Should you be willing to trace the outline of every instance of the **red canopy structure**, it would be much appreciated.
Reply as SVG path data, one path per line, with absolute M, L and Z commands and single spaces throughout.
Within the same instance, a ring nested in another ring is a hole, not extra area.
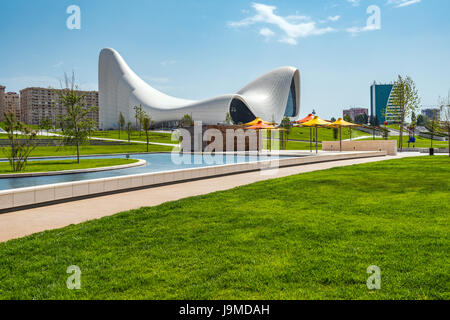
M 263 129 L 269 129 L 267 130 L 277 129 L 271 125 L 266 124 L 262 121 L 259 121 L 258 123 L 252 126 L 246 128 L 249 129 L 256 129 L 254 130 Z
M 293 122 L 299 124 L 300 124 L 308 122 L 314 119 L 314 115 L 313 114 L 309 114 L 308 116 L 300 120 Z

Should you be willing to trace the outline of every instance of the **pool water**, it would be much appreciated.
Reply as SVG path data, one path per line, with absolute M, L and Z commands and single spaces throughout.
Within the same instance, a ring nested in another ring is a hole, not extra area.
M 220 165 L 252 162 L 275 159 L 287 158 L 290 156 L 264 156 L 216 155 L 208 156 L 185 154 L 157 153 L 159 154 L 137 154 L 128 156 L 132 159 L 141 159 L 147 162 L 144 166 L 115 170 L 95 172 L 36 177 L 8 178 L 0 179 L 0 190 L 5 190 L 43 185 L 95 179 L 148 173 L 157 172 L 172 171 L 191 168 L 195 168 Z M 87 157 L 93 159 L 122 158 L 126 156 L 105 156 Z M 76 159 L 74 158 L 55 158 L 37 159 L 40 161 L 64 159 Z

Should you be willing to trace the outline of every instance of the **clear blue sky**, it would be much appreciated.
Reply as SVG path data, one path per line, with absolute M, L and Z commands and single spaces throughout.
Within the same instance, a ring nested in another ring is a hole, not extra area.
M 70 0 L 18 0 L 10 1 L 2 0 L 0 14 L 0 32 L 2 39 L 0 46 L 0 84 L 7 85 L 7 91 L 17 91 L 29 86 L 59 87 L 58 79 L 62 79 L 64 73 L 74 71 L 79 84 L 83 89 L 97 89 L 97 65 L 99 51 L 105 47 L 115 48 L 136 72 L 153 86 L 171 95 L 192 99 L 199 99 L 237 91 L 251 80 L 279 66 L 290 65 L 300 68 L 302 82 L 301 115 L 306 115 L 314 108 L 322 117 L 340 116 L 342 109 L 351 106 L 369 106 L 369 86 L 373 81 L 388 82 L 395 80 L 397 74 L 410 75 L 416 82 L 424 105 L 435 105 L 439 95 L 446 95 L 450 87 L 450 0 L 295 0 L 267 1 L 217 0 L 213 1 L 173 0 L 157 1 L 145 0 Z M 81 8 L 81 30 L 70 30 L 66 28 L 67 7 L 74 4 Z M 365 12 L 370 5 L 377 5 L 381 11 L 381 28 L 364 28 L 369 15 Z

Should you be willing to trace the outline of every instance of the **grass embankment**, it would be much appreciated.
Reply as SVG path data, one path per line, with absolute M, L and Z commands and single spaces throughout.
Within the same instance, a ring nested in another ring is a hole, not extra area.
M 431 140 L 418 136 L 416 136 L 416 142 L 414 143 L 410 143 L 410 148 L 430 148 L 431 146 Z M 449 145 L 448 142 L 442 141 L 437 141 L 433 140 L 433 147 L 436 148 L 448 148 Z M 403 138 L 403 147 L 408 149 L 408 145 L 409 135 L 404 135 Z M 388 140 L 396 140 L 397 142 L 397 146 L 399 146 L 398 142 L 399 142 L 400 137 L 398 136 L 389 136 Z M 363 140 L 373 140 L 372 138 L 368 138 L 366 139 L 360 139 Z M 376 140 L 385 140 L 382 138 L 376 138 Z
M 108 131 L 96 131 L 91 134 L 92 137 L 104 138 L 113 139 L 128 140 L 128 134 L 125 130 L 120 132 L 120 139 L 118 130 L 110 130 Z M 150 131 L 149 134 L 149 138 L 150 142 L 160 143 L 177 144 L 180 142 L 178 141 L 171 141 L 171 134 L 167 133 L 154 132 Z M 146 137 L 145 132 L 133 131 L 131 135 L 131 141 L 146 141 Z
M 76 160 L 65 160 L 43 161 L 29 161 L 24 171 L 20 172 L 12 172 L 8 162 L 0 162 L 0 174 L 26 173 L 59 171 L 73 170 L 105 167 L 129 164 L 139 162 L 135 159 L 81 159 L 79 164 Z
M 116 145 L 94 146 L 84 146 L 80 147 L 80 151 L 81 155 L 113 154 L 128 153 L 143 153 L 147 151 L 146 144 L 126 144 L 122 145 Z M 71 156 L 76 155 L 76 151 L 75 147 L 52 147 L 37 147 L 32 151 L 31 156 L 32 157 L 59 156 Z M 169 152 L 174 149 L 171 147 L 155 145 L 149 145 L 149 152 Z M 6 158 L 6 153 L 10 148 L 0 148 L 0 158 Z
M 9 299 L 316 299 L 450 299 L 448 266 L 450 247 L 450 205 L 448 194 L 450 187 L 450 160 L 446 156 L 405 159 L 331 169 L 257 183 L 230 190 L 168 203 L 152 208 L 144 208 L 81 224 L 38 234 L 0 244 L 0 298 Z M 367 288 L 367 268 L 372 265 L 381 267 L 381 290 L 371 291 Z M 81 290 L 68 290 L 66 269 L 73 264 L 81 268 Z

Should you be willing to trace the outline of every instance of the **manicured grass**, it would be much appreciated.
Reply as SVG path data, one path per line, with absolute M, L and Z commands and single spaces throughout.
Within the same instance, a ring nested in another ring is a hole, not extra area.
M 288 139 L 310 141 L 310 128 L 304 127 L 295 127 L 291 129 Z M 318 142 L 325 141 L 334 141 L 333 129 L 329 128 L 318 128 Z M 356 129 L 352 129 L 352 138 L 363 136 L 369 136 L 370 134 L 360 131 Z M 344 140 L 350 138 L 349 132 L 348 128 L 342 128 L 342 139 Z M 313 140 L 315 136 L 315 129 L 313 129 Z M 339 132 L 338 134 L 338 141 L 339 139 Z
M 61 140 L 62 138 L 63 137 L 53 136 L 37 135 L 37 139 L 45 139 L 54 140 L 58 139 L 56 140 Z M 8 135 L 3 133 L 0 133 L 0 139 L 8 139 Z M 19 139 L 21 138 L 19 135 Z
M 126 144 L 122 145 L 90 146 L 82 146 L 80 149 L 81 155 L 113 154 L 120 153 L 141 153 L 147 151 L 146 144 Z M 36 147 L 31 154 L 32 157 L 57 156 L 63 156 L 76 155 L 76 151 L 75 147 L 55 147 L 52 146 L 48 147 Z M 149 152 L 170 152 L 173 148 L 171 147 L 155 145 L 149 145 Z M 7 148 L 0 148 L 0 158 L 5 158 L 5 153 Z
M 448 268 L 450 245 L 449 201 L 450 179 L 450 160 L 445 156 L 404 159 L 332 169 L 261 182 L 227 191 L 172 202 L 151 208 L 145 208 L 0 244 L 0 298 L 8 299 L 450 299 L 450 279 Z M 381 290 L 371 291 L 366 287 L 367 268 L 372 265 L 381 267 Z M 68 290 L 66 269 L 73 264 L 81 268 L 81 290 Z
M 177 144 L 179 141 L 171 141 L 171 134 L 167 133 L 153 132 L 149 132 L 149 138 L 150 142 L 162 143 Z M 93 132 L 91 136 L 94 137 L 114 139 L 119 139 L 119 130 L 110 130 L 108 131 L 99 131 Z M 131 141 L 146 141 L 146 136 L 144 131 L 140 133 L 137 131 L 133 131 L 131 135 Z M 128 140 L 128 135 L 126 131 L 120 131 L 120 140 Z
M 8 162 L 0 162 L 0 174 L 22 173 L 31 172 L 37 172 L 60 171 L 81 169 L 105 167 L 135 163 L 139 160 L 133 159 L 81 159 L 79 165 L 76 160 L 65 160 L 43 161 L 29 161 L 24 171 L 20 172 L 12 172 L 10 166 Z

